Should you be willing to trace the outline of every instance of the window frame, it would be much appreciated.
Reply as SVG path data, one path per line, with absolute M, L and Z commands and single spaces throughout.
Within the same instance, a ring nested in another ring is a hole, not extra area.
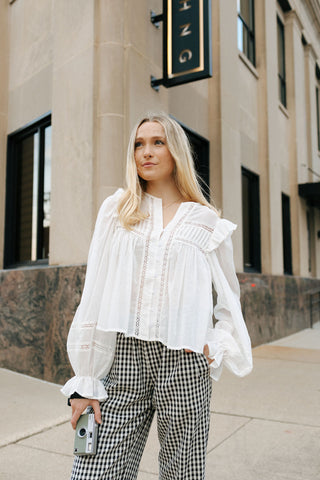
M 285 27 L 284 23 L 277 13 L 277 45 L 278 67 L 278 78 L 279 100 L 284 107 L 287 108 L 287 97 L 286 76 L 286 62 L 285 39 Z M 279 65 L 280 61 L 279 56 L 279 51 L 280 47 L 282 51 L 282 56 L 283 62 L 282 61 L 283 76 L 279 69 Z M 280 31 L 282 43 L 280 46 L 278 45 L 279 39 L 279 28 Z
M 41 258 L 40 249 L 43 243 L 43 230 L 39 227 L 43 219 L 43 203 L 44 177 L 45 149 L 45 129 L 51 125 L 51 113 L 47 113 L 34 121 L 8 135 L 7 142 L 6 193 L 5 216 L 4 255 L 4 268 L 15 268 L 25 266 L 33 266 L 48 265 L 48 258 Z M 19 198 L 19 188 L 18 184 L 19 178 L 19 165 L 21 153 L 21 145 L 24 140 L 35 133 L 39 133 L 39 160 L 37 220 L 37 237 L 36 246 L 37 260 L 19 261 L 17 253 L 18 243 L 18 219 L 17 221 Z M 42 202 L 38 200 L 41 196 Z
M 246 57 L 250 61 L 254 67 L 256 67 L 255 36 L 255 13 L 254 0 L 248 0 L 249 6 L 250 16 L 252 20 L 252 27 L 249 26 L 241 14 L 240 7 L 237 8 L 238 12 L 237 11 L 238 17 L 237 15 L 238 20 L 237 25 L 237 35 L 239 35 L 238 25 L 240 20 L 242 27 L 246 32 L 247 40 L 247 49 L 243 49 L 239 48 L 239 42 L 238 44 L 238 48 Z M 240 0 L 239 1 L 240 6 Z
M 244 243 L 244 233 L 245 235 L 244 222 L 243 181 L 243 177 L 247 177 L 249 181 L 249 189 L 248 194 L 250 203 L 248 212 L 249 224 L 250 254 L 250 266 L 245 264 L 245 256 L 243 259 L 243 266 L 244 272 L 250 272 L 261 273 L 261 247 L 260 212 L 260 180 L 259 176 L 242 166 L 241 169 L 242 202 L 242 219 L 243 241 Z M 244 244 L 243 246 L 243 253 L 244 251 Z

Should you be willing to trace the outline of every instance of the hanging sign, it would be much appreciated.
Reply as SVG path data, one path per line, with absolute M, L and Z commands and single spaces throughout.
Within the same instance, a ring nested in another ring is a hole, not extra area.
M 211 17 L 210 0 L 163 0 L 163 14 L 160 19 L 163 20 L 163 79 L 157 80 L 153 79 L 153 86 L 162 84 L 166 87 L 170 87 L 210 77 L 212 76 L 211 67 Z

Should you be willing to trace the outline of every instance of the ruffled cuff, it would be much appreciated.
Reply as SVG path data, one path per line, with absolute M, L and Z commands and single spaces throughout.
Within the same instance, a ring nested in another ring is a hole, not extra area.
M 237 228 L 237 225 L 225 219 L 219 219 L 209 240 L 207 248 L 208 252 L 210 252 L 215 249 L 218 248 L 221 243 Z
M 225 330 L 219 327 L 219 322 L 215 328 L 210 330 L 209 335 L 208 347 L 209 349 L 209 359 L 215 360 L 210 363 L 210 374 L 213 379 L 217 381 L 220 378 L 224 363 L 232 371 L 236 374 L 239 375 L 243 359 L 239 346 L 233 336 Z
M 101 381 L 96 378 L 91 377 L 79 376 L 74 376 L 65 384 L 61 390 L 62 394 L 68 397 L 76 392 L 80 395 L 85 398 L 98 400 L 102 402 L 106 400 L 108 396 L 106 391 Z
M 221 375 L 223 367 L 222 360 L 223 362 L 223 351 L 216 345 L 211 345 L 213 344 L 209 345 L 209 351 L 213 351 L 217 352 L 213 354 L 209 353 L 208 357 L 210 358 L 208 359 L 214 360 L 214 361 L 210 363 L 209 367 L 210 371 L 210 377 L 214 379 L 216 381 L 218 381 Z

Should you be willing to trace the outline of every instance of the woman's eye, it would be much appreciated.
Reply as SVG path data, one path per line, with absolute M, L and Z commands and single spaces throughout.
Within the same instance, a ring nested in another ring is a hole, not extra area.
M 137 148 L 141 146 L 143 144 L 140 142 L 136 142 L 135 144 L 135 148 Z
M 158 140 L 155 141 L 156 146 L 157 144 L 164 145 L 164 142 L 163 141 L 158 139 Z

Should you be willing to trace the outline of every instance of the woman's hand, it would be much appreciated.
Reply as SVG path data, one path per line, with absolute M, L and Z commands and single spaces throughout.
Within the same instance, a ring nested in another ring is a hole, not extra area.
M 209 356 L 209 348 L 207 344 L 204 346 L 203 353 L 206 357 L 209 365 L 210 364 L 215 361 L 213 360 L 215 359 L 210 359 Z M 188 349 L 183 349 L 188 353 L 192 353 L 192 350 Z
M 98 400 L 88 399 L 84 398 L 78 399 L 79 398 L 75 398 L 70 400 L 70 402 L 72 409 L 72 413 L 71 424 L 74 430 L 76 427 L 76 425 L 80 416 L 87 407 L 90 406 L 93 408 L 95 416 L 95 421 L 99 424 L 101 424 L 101 415 L 100 404 Z

